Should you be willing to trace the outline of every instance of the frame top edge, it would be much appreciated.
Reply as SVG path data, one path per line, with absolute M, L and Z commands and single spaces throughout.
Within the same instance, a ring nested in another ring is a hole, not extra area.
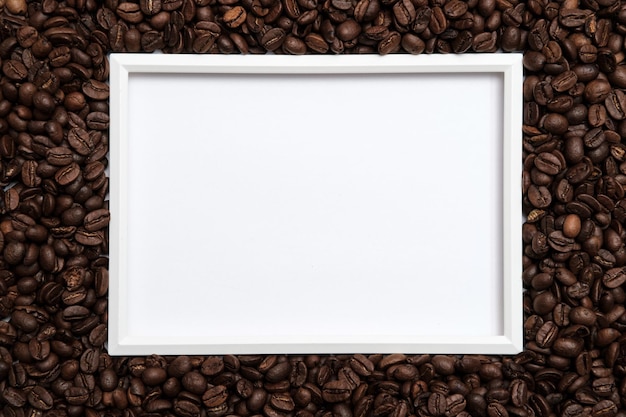
M 270 72 L 283 73 L 292 71 L 318 73 L 329 71 L 368 73 L 385 72 L 390 73 L 426 70 L 436 72 L 483 72 L 487 73 L 502 72 L 522 63 L 522 53 L 476 54 L 437 54 L 407 55 L 403 54 L 381 55 L 303 55 L 299 56 L 266 54 L 267 55 L 250 55 L 146 54 L 110 53 L 111 64 L 126 68 L 130 72 L 188 73 L 201 72 L 213 72 L 217 69 L 227 73 L 250 72 Z

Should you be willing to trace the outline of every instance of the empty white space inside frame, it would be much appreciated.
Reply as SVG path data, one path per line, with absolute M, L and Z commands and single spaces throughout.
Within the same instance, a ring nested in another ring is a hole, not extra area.
M 114 354 L 377 353 L 514 353 L 522 350 L 521 223 L 521 54 L 402 56 L 201 56 L 112 54 L 111 59 L 111 277 L 109 351 Z

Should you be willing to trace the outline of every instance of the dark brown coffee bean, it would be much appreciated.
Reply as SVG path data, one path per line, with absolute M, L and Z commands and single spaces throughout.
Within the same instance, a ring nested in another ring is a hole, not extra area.
M 136 24 L 142 21 L 144 17 L 140 8 L 139 4 L 128 2 L 120 3 L 116 10 L 116 14 L 122 19 L 127 22 Z
M 438 393 L 434 393 L 429 396 L 428 401 L 428 405 L 427 407 L 430 414 L 434 416 L 440 416 L 446 413 L 447 405 L 446 399 L 444 394 Z
M 351 394 L 351 390 L 349 385 L 346 381 L 340 380 L 332 381 L 325 383 L 322 390 L 322 398 L 326 401 L 333 403 L 341 402 L 347 400 Z
M 539 208 L 545 208 L 549 207 L 552 202 L 551 192 L 544 186 L 540 186 L 530 185 L 528 192 L 528 198 L 530 202 L 534 207 Z
M 52 165 L 59 166 L 65 166 L 70 164 L 74 161 L 73 154 L 70 149 L 63 147 L 55 147 L 49 149 L 46 153 L 46 161 Z
M 108 99 L 109 95 L 109 87 L 106 83 L 93 79 L 91 79 L 82 84 L 82 92 L 88 97 L 95 100 L 104 100 Z
M 583 138 L 583 141 L 586 147 L 594 149 L 599 147 L 605 143 L 605 135 L 602 129 L 598 128 L 594 128 L 587 132 Z
M 287 393 L 275 393 L 270 396 L 269 402 L 272 407 L 277 410 L 283 412 L 292 412 L 295 408 L 295 404 L 291 396 Z
M 351 20 L 347 20 L 340 24 L 337 28 L 336 32 L 339 39 L 343 41 L 350 41 L 357 38 L 361 31 L 361 25 L 356 22 L 357 21 Z
M 384 55 L 391 53 L 395 53 L 395 52 L 399 51 L 402 38 L 400 33 L 394 31 L 389 33 L 386 37 L 379 42 L 378 46 L 378 50 L 379 54 Z
M 161 368 L 153 367 L 148 367 L 142 372 L 141 377 L 142 381 L 147 385 L 154 386 L 162 384 L 167 378 L 167 374 L 165 370 Z
M 322 53 L 322 54 L 327 52 L 330 46 L 326 42 L 321 35 L 312 33 L 305 37 L 305 42 L 307 47 L 313 51 L 313 52 Z
M 36 409 L 44 411 L 52 409 L 54 402 L 52 395 L 44 388 L 41 386 L 36 386 L 31 389 L 27 397 L 29 404 Z
M 543 120 L 543 125 L 545 130 L 550 133 L 558 135 L 564 134 L 569 129 L 569 124 L 566 117 L 560 114 L 554 113 L 550 113 L 545 116 Z
M 2 391 L 2 397 L 10 406 L 18 408 L 22 407 L 26 404 L 27 398 L 27 394 L 21 389 L 15 388 L 9 386 Z
M 626 88 L 626 66 L 622 65 L 618 65 L 612 73 L 607 74 L 608 80 L 618 88 Z
M 140 0 L 139 4 L 142 12 L 146 15 L 151 16 L 155 15 L 161 11 L 162 5 L 162 4 L 161 0 Z
M 84 387 L 72 387 L 63 392 L 63 394 L 68 404 L 73 405 L 80 405 L 84 404 L 88 401 L 89 397 L 89 390 Z
M 39 34 L 36 28 L 32 26 L 22 26 L 17 29 L 16 34 L 16 39 L 20 46 L 24 48 L 30 48 L 37 40 Z
M 110 367 L 100 372 L 100 386 L 102 390 L 106 392 L 110 392 L 114 390 L 117 386 L 118 382 L 118 377 L 116 373 Z
M 105 209 L 100 209 L 91 212 L 87 214 L 84 218 L 84 225 L 85 229 L 89 232 L 100 230 L 108 226 L 110 218 L 109 210 Z
M 612 118 L 618 120 L 622 120 L 626 118 L 626 94 L 621 90 L 613 90 L 608 96 L 605 100 L 605 106 L 607 111 Z
M 5 76 L 9 79 L 15 81 L 20 81 L 26 78 L 28 74 L 28 72 L 26 68 L 22 62 L 15 60 L 6 60 L 2 65 L 2 70 Z
M 109 125 L 109 117 L 107 113 L 101 112 L 92 112 L 87 115 L 86 120 L 86 124 L 88 128 L 96 130 L 104 130 L 108 129 Z
M 285 361 L 286 362 L 280 362 L 273 366 L 267 371 L 265 375 L 265 379 L 270 382 L 278 382 L 287 379 L 291 372 L 292 368 L 290 363 Z
M 273 28 L 263 35 L 261 39 L 261 43 L 264 48 L 269 51 L 273 51 L 281 47 L 286 35 L 284 30 L 280 28 Z
M 89 336 L 89 341 L 93 346 L 98 347 L 102 346 L 107 340 L 107 328 L 105 324 L 99 324 L 90 331 Z
M 380 3 L 376 0 L 359 0 L 354 8 L 354 17 L 357 22 L 368 22 L 374 20 L 378 14 L 380 10 Z
M 18 310 L 13 312 L 11 319 L 11 323 L 15 325 L 18 328 L 27 333 L 32 332 L 38 328 L 38 324 L 36 319 L 31 315 L 25 312 Z
M 587 161 L 583 160 L 583 161 L 569 168 L 566 172 L 566 178 L 569 183 L 574 184 L 578 184 L 588 178 L 591 173 L 592 169 L 590 165 Z
M 442 7 L 432 7 L 430 14 L 430 21 L 428 27 L 433 34 L 438 35 L 442 33 L 447 29 L 448 23 L 445 14 L 441 8 Z
M 72 182 L 77 179 L 80 174 L 80 168 L 77 163 L 72 163 L 68 165 L 61 168 L 56 172 L 54 177 L 56 182 L 60 185 L 66 185 Z
M 621 267 L 619 268 L 613 268 L 609 270 L 604 274 L 603 279 L 603 284 L 608 288 L 616 288 L 622 285 L 626 280 L 626 268 Z
M 536 312 L 541 315 L 546 314 L 552 311 L 555 306 L 557 302 L 556 298 L 552 292 L 548 291 L 544 291 L 536 296 L 534 300 L 533 307 Z
M 523 64 L 526 69 L 530 71 L 536 72 L 541 71 L 546 63 L 546 57 L 542 53 L 534 51 L 528 51 L 525 55 L 523 59 Z
M 578 81 L 578 77 L 574 71 L 565 71 L 557 76 L 551 81 L 551 85 L 555 91 L 560 92 L 565 92 L 572 88 Z
M 590 104 L 596 103 L 600 103 L 604 101 L 610 94 L 612 90 L 609 82 L 604 80 L 597 79 L 589 82 L 586 86 L 584 90 L 584 97 Z
M 583 340 L 579 338 L 574 338 L 562 337 L 564 338 L 559 338 L 553 343 L 552 350 L 557 354 L 564 357 L 573 358 L 579 355 L 583 348 Z
M 416 11 L 414 6 L 412 2 L 408 0 L 400 0 L 393 6 L 392 10 L 397 23 L 403 27 L 407 27 L 412 24 L 416 16 Z
M 585 22 L 589 14 L 586 10 L 577 9 L 573 8 L 564 8 L 559 10 L 559 21 L 564 27 L 571 28 L 579 27 L 585 24 Z
M 242 25 L 246 20 L 247 15 L 245 9 L 240 6 L 236 6 L 224 13 L 223 20 L 225 25 L 230 28 L 236 28 Z
M 222 385 L 219 385 L 214 387 L 210 388 L 204 393 L 202 397 L 202 401 L 206 407 L 213 408 L 217 407 L 225 403 L 228 397 L 228 391 L 226 387 Z
M 415 55 L 420 54 L 425 50 L 425 43 L 417 36 L 410 33 L 407 33 L 402 36 L 401 43 L 402 48 L 407 52 Z
M 296 37 L 292 35 L 287 35 L 283 43 L 282 48 L 286 53 L 294 55 L 300 55 L 305 54 L 307 49 L 307 45 L 303 41 Z
M 486 52 L 495 51 L 497 37 L 494 31 L 491 33 L 485 32 L 477 35 L 473 37 L 472 47 L 474 51 L 479 52 Z
M 93 232 L 89 232 L 82 228 L 78 228 L 75 232 L 74 238 L 75 238 L 77 242 L 87 246 L 97 246 L 103 243 L 103 237 L 100 231 Z

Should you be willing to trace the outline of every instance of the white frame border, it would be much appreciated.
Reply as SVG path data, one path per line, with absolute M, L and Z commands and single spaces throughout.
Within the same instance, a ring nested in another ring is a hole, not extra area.
M 110 138 L 110 254 L 109 321 L 108 350 L 110 355 L 143 355 L 151 353 L 156 346 L 160 354 L 171 355 L 288 353 L 293 354 L 318 353 L 397 353 L 466 354 L 515 354 L 523 351 L 522 224 L 522 193 L 521 186 L 522 164 L 522 95 L 523 75 L 521 54 L 489 54 L 431 55 L 426 57 L 402 55 L 361 55 L 319 56 L 309 55 L 297 57 L 269 55 L 225 56 L 216 55 L 110 54 Z M 128 90 L 129 74 L 134 72 L 151 73 L 290 74 L 425 73 L 502 73 L 504 78 L 503 141 L 503 248 L 503 335 L 495 336 L 455 337 L 406 337 L 395 341 L 343 339 L 338 343 L 324 343 L 313 340 L 308 343 L 295 343 L 287 339 L 268 344 L 251 343 L 244 337 L 231 343 L 213 343 L 205 338 L 147 338 L 129 336 L 126 322 L 128 297 L 125 284 L 127 261 L 127 243 L 126 238 L 127 218 L 125 200 L 127 194 L 128 160 L 124 144 L 128 139 Z

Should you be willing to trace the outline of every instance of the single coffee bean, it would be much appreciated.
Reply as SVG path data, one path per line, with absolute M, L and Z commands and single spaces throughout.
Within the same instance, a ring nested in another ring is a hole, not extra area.
M 306 53 L 307 48 L 307 44 L 303 41 L 296 37 L 292 35 L 287 35 L 283 43 L 282 48 L 286 53 L 293 55 L 301 55 Z
M 68 111 L 79 112 L 87 105 L 87 100 L 85 100 L 85 95 L 79 91 L 73 91 L 65 96 L 63 103 Z
M 410 0 L 400 0 L 393 6 L 392 10 L 397 23 L 403 27 L 409 27 L 413 22 L 416 16 L 416 12 L 415 8 L 413 4 Z M 457 2 L 463 4 L 463 3 L 459 1 Z M 460 8 L 457 10 L 460 11 Z
M 605 143 L 605 135 L 603 130 L 599 128 L 595 128 L 587 132 L 583 138 L 583 141 L 586 147 L 594 149 L 599 147 Z
M 225 25 L 231 29 L 236 28 L 242 25 L 246 20 L 247 14 L 244 8 L 240 6 L 236 6 L 224 13 L 223 20 Z
M 2 70 L 5 76 L 9 79 L 13 81 L 20 81 L 26 78 L 28 74 L 27 70 L 23 63 L 19 61 L 13 59 L 5 61 L 2 65 Z
M 616 288 L 621 286 L 626 280 L 626 268 L 621 267 L 619 268 L 613 268 L 607 271 L 604 275 L 602 280 L 604 285 L 608 288 Z
M 71 164 L 61 168 L 55 173 L 54 177 L 56 182 L 60 185 L 65 185 L 69 184 L 78 178 L 80 174 L 80 167 L 75 163 L 71 163 Z
M 584 90 L 584 97 L 586 101 L 592 104 L 595 103 L 599 103 L 603 101 L 608 97 L 611 92 L 611 87 L 608 81 L 597 79 L 589 82 L 586 86 Z
M 36 409 L 44 411 L 52 409 L 54 402 L 52 395 L 46 389 L 41 386 L 37 385 L 32 388 L 28 395 L 28 401 L 30 405 Z
M 87 96 L 92 99 L 97 100 L 104 100 L 108 99 L 109 95 L 109 87 L 107 83 L 92 79 L 91 79 L 82 84 L 82 92 Z
M 351 394 L 351 390 L 349 385 L 346 381 L 340 380 L 331 381 L 324 384 L 322 391 L 322 398 L 326 401 L 333 403 L 341 402 L 347 400 Z
M 571 238 L 575 238 L 580 233 L 582 224 L 579 216 L 575 214 L 569 214 L 565 219 L 563 226 L 563 232 L 564 236 Z
M 534 207 L 539 208 L 545 208 L 549 207 L 552 202 L 552 197 L 550 191 L 544 186 L 540 186 L 530 185 L 528 192 L 528 198 L 530 202 Z
M 430 414 L 434 416 L 440 416 L 446 413 L 447 406 L 447 402 L 444 394 L 438 393 L 432 393 L 428 399 L 428 403 L 427 407 Z
M 155 15 L 161 11 L 162 5 L 162 1 L 160 0 L 140 0 L 139 4 L 142 12 L 146 15 L 151 16 Z
M 212 408 L 220 406 L 225 403 L 228 397 L 228 391 L 226 387 L 222 385 L 217 386 L 207 389 L 202 396 L 202 400 L 203 404 L 207 407 Z
M 607 111 L 612 118 L 618 120 L 622 120 L 626 118 L 626 94 L 621 90 L 613 90 L 608 96 L 605 100 L 605 106 Z
M 116 10 L 116 14 L 122 19 L 126 22 L 136 24 L 141 22 L 144 17 L 139 4 L 130 2 L 126 2 L 124 3 L 120 3 Z
M 263 35 L 261 39 L 261 43 L 264 48 L 269 51 L 273 51 L 281 47 L 286 35 L 284 30 L 280 28 L 271 29 Z
M 394 31 L 389 33 L 386 37 L 379 42 L 378 46 L 378 50 L 379 54 L 384 55 L 397 52 L 400 48 L 402 38 L 400 33 Z
M 361 25 L 355 21 L 350 19 L 342 23 L 337 27 L 337 36 L 340 40 L 344 41 L 350 41 L 357 38 L 361 31 Z
M 282 412 L 292 412 L 295 408 L 295 404 L 291 396 L 287 393 L 276 393 L 271 395 L 269 401 L 271 406 L 275 409 Z
M 46 153 L 46 161 L 52 165 L 59 166 L 65 166 L 70 164 L 74 161 L 73 154 L 69 148 L 63 147 L 54 147 L 49 149 Z

